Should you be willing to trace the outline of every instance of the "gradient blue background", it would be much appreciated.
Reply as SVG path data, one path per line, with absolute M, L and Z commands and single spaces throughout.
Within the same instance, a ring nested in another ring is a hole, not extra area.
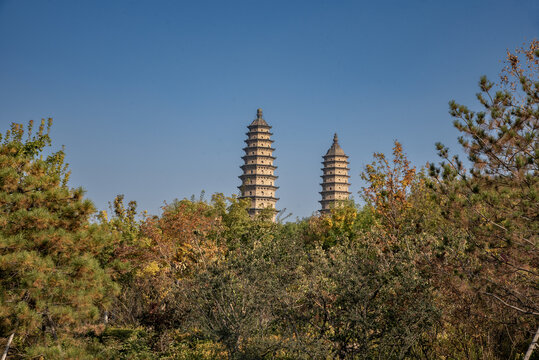
M 495 78 L 499 72 L 506 49 L 513 49 L 539 35 L 539 2 L 535 1 L 246 1 L 0 1 L 0 131 L 5 131 L 10 123 L 54 117 L 53 138 L 57 148 L 64 144 L 72 171 L 71 186 L 83 186 L 100 210 L 119 193 L 138 201 L 140 208 L 156 214 L 163 202 L 205 192 L 236 193 L 246 130 L 258 107 L 262 107 L 267 121 L 273 126 L 277 160 L 279 206 L 302 218 L 318 210 L 321 157 L 331 144 L 333 133 L 338 132 L 342 146 L 350 158 L 352 190 L 356 198 L 362 184 L 358 175 L 372 158 L 372 152 L 390 152 L 393 140 L 399 139 L 416 167 L 437 159 L 433 144 L 440 140 L 456 149 L 457 132 L 452 127 L 447 104 L 451 98 L 476 108 L 477 81 L 482 73 Z

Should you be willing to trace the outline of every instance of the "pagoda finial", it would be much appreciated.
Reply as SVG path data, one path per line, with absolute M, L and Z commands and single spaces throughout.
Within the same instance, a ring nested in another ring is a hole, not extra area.
M 262 115 L 263 113 L 261 108 L 258 108 L 257 111 L 257 117 L 258 119 L 262 119 Z
M 336 145 L 338 142 L 338 137 L 336 132 L 334 135 L 333 141 Z

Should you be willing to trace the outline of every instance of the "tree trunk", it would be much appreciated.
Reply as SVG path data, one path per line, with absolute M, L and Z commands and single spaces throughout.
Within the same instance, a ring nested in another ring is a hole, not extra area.
M 533 352 L 533 351 L 536 346 L 539 339 L 539 328 L 538 328 L 532 341 L 528 349 L 524 358 L 524 360 L 529 360 Z
M 9 337 L 6 346 L 5 350 L 2 356 L 1 360 L 5 360 L 7 356 L 11 342 L 12 342 L 14 335 L 14 333 L 12 333 Z

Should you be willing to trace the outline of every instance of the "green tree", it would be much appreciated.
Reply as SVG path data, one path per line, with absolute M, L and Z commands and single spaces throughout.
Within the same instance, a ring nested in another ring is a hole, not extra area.
M 109 204 L 111 212 L 110 218 L 106 211 L 101 211 L 97 216 L 102 231 L 110 235 L 111 239 L 107 247 L 103 249 L 101 255 L 102 261 L 106 263 L 111 276 L 121 289 L 114 299 L 114 304 L 106 315 L 106 321 L 110 320 L 110 324 L 114 326 L 138 326 L 137 314 L 139 307 L 140 293 L 135 285 L 136 279 L 137 266 L 142 262 L 141 237 L 140 233 L 141 221 L 137 219 L 136 201 L 129 201 L 126 207 L 124 203 L 124 195 L 120 194 L 116 196 L 113 202 Z
M 374 214 L 371 208 L 367 206 L 360 209 L 352 200 L 347 200 L 332 208 L 329 213 L 314 216 L 303 222 L 307 225 L 300 234 L 304 239 L 305 244 L 309 246 L 322 246 L 325 250 L 337 244 L 358 239 L 360 235 L 370 230 L 374 222 Z
M 238 247 L 243 243 L 247 243 L 253 239 L 265 236 L 273 228 L 273 224 L 272 220 L 274 213 L 270 208 L 265 209 L 255 216 L 251 217 L 248 212 L 248 208 L 250 205 L 250 199 L 241 199 L 235 196 L 227 197 L 220 193 L 212 195 L 211 205 L 215 211 L 215 215 L 220 219 L 221 227 L 219 232 L 219 236 L 222 242 L 231 250 Z
M 283 225 L 271 223 L 271 212 L 268 217 L 263 219 L 245 219 L 239 216 L 241 223 L 251 229 L 252 233 L 243 235 L 240 241 L 233 241 L 234 246 L 227 251 L 225 258 L 213 262 L 202 268 L 192 277 L 186 280 L 178 296 L 184 298 L 189 305 L 190 313 L 190 330 L 196 329 L 204 336 L 224 346 L 230 359 L 258 359 L 266 357 L 271 358 L 275 357 L 278 351 L 283 349 L 286 339 L 279 330 L 283 320 L 281 315 L 289 295 L 288 288 L 294 280 L 294 275 L 301 252 L 297 242 L 284 235 Z M 231 235 L 226 229 L 222 234 Z M 231 229 L 237 228 L 229 223 Z
M 48 126 L 42 121 L 37 132 L 33 134 L 33 122 L 28 123 L 26 138 L 24 125 L 12 124 L 11 129 L 0 137 L 0 336 L 16 333 L 15 348 L 21 350 L 25 347 L 57 343 L 55 357 L 71 357 L 76 348 L 66 349 L 59 344 L 69 343 L 72 336 L 90 331 L 100 331 L 103 311 L 109 306 L 115 286 L 97 257 L 111 239 L 100 231 L 99 226 L 90 224 L 89 219 L 94 210 L 92 203 L 84 198 L 82 188 L 72 189 L 67 186 L 69 176 L 63 150 L 55 152 L 44 158 L 43 154 L 51 142 L 49 132 L 52 122 L 49 118 Z
M 433 331 L 439 315 L 435 308 L 429 281 L 422 276 L 409 257 L 403 253 L 395 254 L 383 253 L 374 239 L 381 234 L 364 235 L 359 241 L 338 244 L 327 250 L 319 248 L 312 250 L 298 269 L 299 277 L 296 288 L 301 290 L 301 295 L 287 314 L 285 325 L 289 326 L 295 348 L 300 349 L 303 358 L 321 358 L 366 359 L 378 358 L 389 359 L 418 358 L 423 355 L 423 349 L 429 354 L 427 333 Z

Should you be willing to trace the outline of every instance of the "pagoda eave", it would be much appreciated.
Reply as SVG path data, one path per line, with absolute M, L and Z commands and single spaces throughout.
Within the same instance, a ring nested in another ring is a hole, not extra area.
M 252 189 L 257 187 L 261 187 L 268 188 L 274 190 L 280 189 L 279 188 L 278 186 L 259 184 L 244 184 L 237 187 L 240 189 Z M 254 195 L 252 196 L 257 196 L 255 195 Z
M 270 132 L 258 131 L 250 131 L 246 133 L 245 134 L 245 135 L 262 134 L 266 134 L 270 136 L 271 136 L 274 134 Z M 268 139 L 260 139 L 263 140 L 270 140 Z
M 347 201 L 347 199 L 336 199 L 332 200 L 319 200 L 318 202 L 322 204 L 328 204 L 342 202 Z
M 239 167 L 243 170 L 244 170 L 247 168 L 251 168 L 262 167 L 270 168 L 272 170 L 276 170 L 277 168 L 278 167 L 268 164 L 261 164 L 255 163 L 257 164 L 244 164 Z M 249 175 L 257 175 L 255 174 L 246 174 Z M 261 175 L 265 175 L 263 174 L 258 174 Z
M 326 158 L 335 157 L 343 157 L 348 159 L 350 157 L 346 155 L 325 155 L 321 157 L 325 160 Z
M 275 151 L 275 148 L 270 147 L 254 146 L 252 147 L 245 147 L 241 150 L 244 150 L 246 152 L 252 150 L 266 150 Z
M 320 176 L 321 178 L 330 177 L 345 177 L 350 178 L 350 176 L 346 174 L 325 174 Z
M 275 175 L 257 174 L 243 174 L 237 177 L 243 180 L 245 178 L 255 178 L 259 177 L 264 178 L 262 177 L 269 178 L 275 180 L 279 177 Z
M 270 129 L 273 127 L 269 125 L 259 124 L 255 124 L 253 125 L 254 124 L 247 126 L 250 131 L 251 132 L 252 132 L 251 129 L 262 128 Z
M 268 155 L 245 155 L 241 158 L 244 160 L 246 159 L 259 158 L 268 158 L 274 160 L 276 159 L 276 157 Z
M 251 215 L 255 215 L 260 212 L 263 211 L 267 211 L 268 209 L 275 213 L 279 213 L 281 210 L 276 209 L 271 207 L 266 207 L 268 208 L 250 208 L 248 209 L 248 213 Z
M 318 193 L 323 194 L 336 193 L 349 194 L 350 196 L 351 192 L 348 191 L 336 190 L 324 190 Z
M 244 142 L 261 141 L 265 141 L 273 143 L 275 141 L 269 137 L 267 138 L 261 138 L 257 137 L 255 138 L 248 138 L 244 140 Z M 266 133 L 258 132 L 256 133 L 247 133 L 247 135 L 260 134 L 274 135 L 272 133 L 264 132 Z
M 347 161 L 325 161 L 321 163 L 325 166 L 323 167 L 328 167 L 328 165 L 333 164 L 343 164 L 343 163 L 347 165 L 348 165 L 351 163 Z
M 238 198 L 241 199 L 260 199 L 273 200 L 277 201 L 281 198 L 279 198 L 264 196 L 246 195 L 247 196 L 242 196 Z
M 321 170 L 344 170 L 348 171 L 351 169 L 347 167 L 346 168 L 336 167 L 323 167 L 325 168 L 321 168 Z M 335 175 L 340 176 L 337 174 L 328 174 L 325 176 L 331 175 Z M 342 176 L 344 176 L 343 174 Z

